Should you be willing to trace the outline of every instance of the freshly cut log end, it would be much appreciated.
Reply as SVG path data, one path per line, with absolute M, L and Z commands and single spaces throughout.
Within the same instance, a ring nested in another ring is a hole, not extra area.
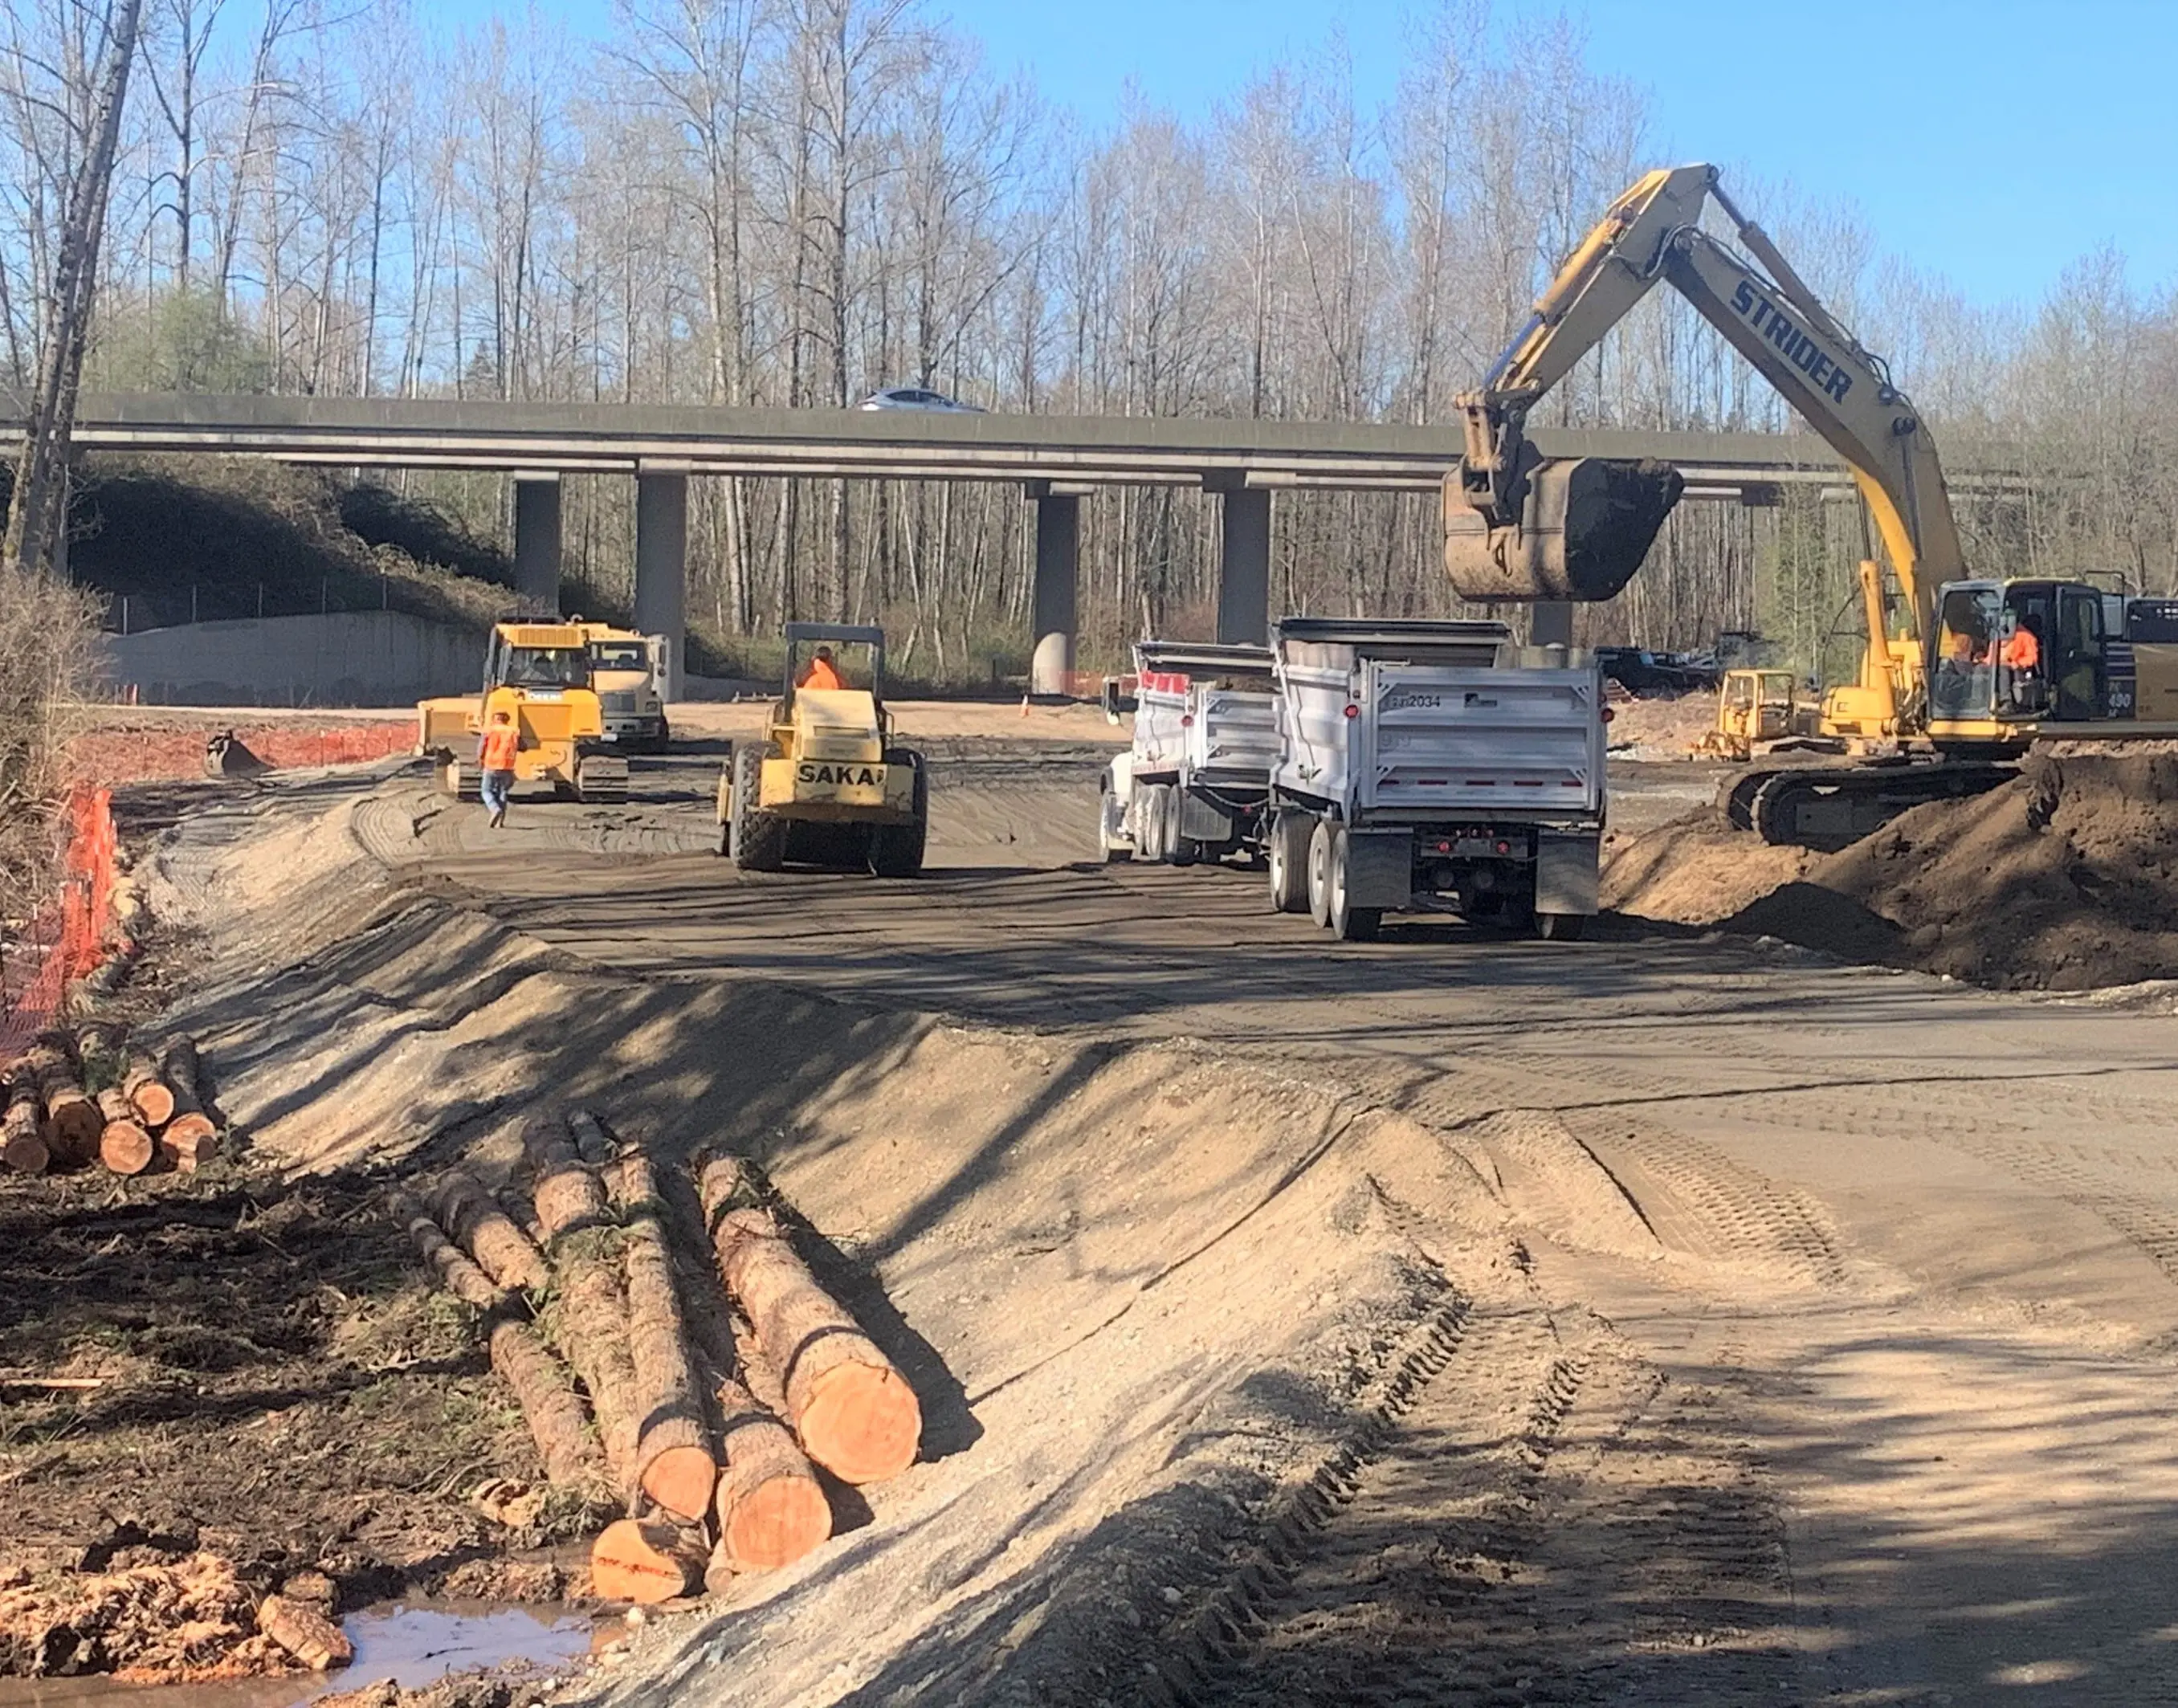
M 736 1573 L 776 1569 L 806 1557 L 829 1538 L 832 1530 L 832 1510 L 820 1485 L 809 1475 L 779 1475 L 738 1497 L 730 1513 L 721 1513 L 716 1558 L 721 1555 Z
M 208 1120 L 200 1115 L 185 1117 L 169 1126 L 158 1136 L 157 1143 L 161 1158 L 170 1166 L 180 1171 L 193 1172 L 206 1162 L 216 1160 L 221 1152 L 217 1136 Z
M 916 1460 L 922 1426 L 919 1404 L 911 1386 L 893 1369 L 851 1362 L 836 1365 L 810 1380 L 807 1399 L 796 1421 L 796 1433 L 810 1457 L 848 1483 L 861 1485 L 886 1481 L 902 1473 Z
M 1467 501 L 1460 474 L 1448 477 L 1443 488 L 1444 563 L 1453 588 L 1463 598 L 1480 600 L 1597 602 L 1617 595 L 1637 572 L 1684 489 L 1683 477 L 1671 464 L 1654 461 L 1591 457 L 1538 462 L 1528 474 L 1528 490 L 1519 525 L 1492 528 Z
M 353 1658 L 353 1646 L 337 1626 L 318 1611 L 300 1601 L 276 1595 L 266 1597 L 258 1608 L 257 1628 L 305 1666 L 320 1672 L 346 1665 Z
M 644 1492 L 659 1507 L 672 1516 L 692 1523 L 699 1522 L 709 1508 L 717 1476 L 717 1465 L 709 1451 L 700 1444 L 681 1444 L 646 1452 L 649 1445 L 647 1440 L 638 1448 L 638 1458 L 643 1462 L 639 1481 Z
M 608 1525 L 594 1541 L 591 1552 L 592 1590 L 599 1599 L 652 1605 L 687 1595 L 703 1579 L 709 1556 L 698 1540 L 672 1525 L 626 1518 Z
M 161 1127 L 175 1118 L 178 1104 L 174 1092 L 160 1077 L 156 1062 L 147 1054 L 134 1051 L 128 1056 L 121 1088 L 142 1121 L 150 1127 Z
M 121 1175 L 134 1175 L 145 1172 L 158 1152 L 150 1135 L 135 1118 L 134 1109 L 119 1088 L 110 1087 L 99 1094 L 98 1107 L 105 1119 L 98 1144 L 98 1158 L 110 1171 Z

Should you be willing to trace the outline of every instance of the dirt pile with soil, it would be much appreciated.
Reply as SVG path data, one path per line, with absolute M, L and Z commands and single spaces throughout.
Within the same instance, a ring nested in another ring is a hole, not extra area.
M 1923 805 L 1850 847 L 1825 857 L 1774 847 L 1722 828 L 1714 813 L 1692 815 L 1624 846 L 1605 873 L 1605 905 L 1630 915 L 1769 935 L 1853 960 L 1914 968 L 1995 988 L 2080 991 L 2178 977 L 2178 752 L 2057 749 L 2032 753 L 2017 780 L 1969 801 Z

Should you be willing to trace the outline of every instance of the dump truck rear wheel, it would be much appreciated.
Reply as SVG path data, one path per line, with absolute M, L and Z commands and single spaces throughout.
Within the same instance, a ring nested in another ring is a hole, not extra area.
M 1382 909 L 1353 907 L 1349 904 L 1348 879 L 1350 842 L 1343 826 L 1331 838 L 1328 873 L 1327 925 L 1336 937 L 1343 941 L 1371 941 L 1377 938 L 1382 917 Z
M 1535 928 L 1539 936 L 1546 940 L 1562 941 L 1577 941 L 1584 933 L 1587 916 L 1577 914 L 1538 912 L 1535 916 Z
M 735 747 L 732 760 L 732 786 L 726 851 L 736 867 L 747 871 L 776 872 L 785 866 L 786 822 L 758 807 L 763 751 L 752 745 Z
M 1271 900 L 1274 911 L 1284 913 L 1305 913 L 1309 906 L 1307 876 L 1308 851 L 1314 821 L 1308 814 L 1285 809 L 1274 817 L 1268 838 L 1267 861 Z
M 1164 837 L 1166 824 L 1165 786 L 1152 784 L 1138 790 L 1136 803 L 1136 814 L 1139 829 L 1136 838 L 1137 850 L 1145 860 L 1161 864 L 1165 856 Z
M 1308 909 L 1311 918 L 1320 927 L 1328 928 L 1330 922 L 1330 864 L 1335 827 L 1327 820 L 1317 819 L 1311 833 L 1306 873 Z
M 920 755 L 906 750 L 893 750 L 885 754 L 887 766 L 906 764 L 915 774 L 912 797 L 913 823 L 904 825 L 879 824 L 871 828 L 867 862 L 873 874 L 884 878 L 909 878 L 920 873 L 927 846 L 928 807 L 928 775 Z
M 1165 813 L 1163 837 L 1164 857 L 1174 867 L 1188 867 L 1196 863 L 1201 854 L 1201 844 L 1182 834 L 1186 797 L 1185 787 L 1174 786 L 1166 788 L 1163 805 Z

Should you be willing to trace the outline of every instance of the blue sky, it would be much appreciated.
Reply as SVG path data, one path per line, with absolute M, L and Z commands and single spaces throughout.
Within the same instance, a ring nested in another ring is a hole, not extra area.
M 2178 0 L 1568 0 L 1563 9 L 1588 28 L 1593 67 L 1626 77 L 1653 93 L 1658 155 L 1744 164 L 1766 179 L 1789 179 L 1809 196 L 1858 204 L 1885 249 L 1950 280 L 1978 304 L 2034 303 L 2070 261 L 2106 243 L 2127 255 L 2135 285 L 2159 289 L 2178 282 Z M 1311 53 L 1341 29 L 1365 105 L 1389 95 L 1400 74 L 1404 0 L 934 0 L 962 33 L 981 39 L 994 69 L 1025 69 L 1046 96 L 1096 128 L 1114 118 L 1130 85 L 1152 103 L 1199 117 L 1281 56 Z M 605 0 L 537 0 L 580 33 L 603 27 Z M 489 15 L 491 0 L 451 0 L 442 10 L 457 17 Z M 1559 9 L 1501 0 L 1502 23 Z

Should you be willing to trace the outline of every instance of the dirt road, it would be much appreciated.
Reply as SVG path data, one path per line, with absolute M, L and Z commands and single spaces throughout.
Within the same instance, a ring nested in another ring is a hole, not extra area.
M 743 879 L 709 851 L 713 751 L 639 767 L 628 814 L 518 802 L 506 832 L 397 779 L 353 813 L 355 835 L 389 870 L 555 956 L 517 966 L 483 938 L 462 975 L 503 999 L 512 980 L 624 978 L 596 1030 L 672 1070 L 689 1115 L 770 1133 L 807 1190 L 863 1234 L 852 1242 L 951 1372 L 980 1439 L 917 1493 L 916 1526 L 972 1497 L 1004 1520 L 908 1561 L 922 1612 L 829 1676 L 788 1673 L 809 1700 L 1491 1702 L 2140 1702 L 2178 1700 L 2177 1133 L 2178 1035 L 2154 1008 L 2004 996 L 1742 941 L 1604 922 L 1595 942 L 1547 944 L 1426 922 L 1354 946 L 1266 911 L 1258 874 L 1092 864 L 1095 744 L 935 744 L 931 871 L 914 883 L 809 873 Z M 627 1684 L 630 1700 L 731 1666 L 740 1689 L 807 1628 L 845 1641 L 849 1560 L 770 1612 L 703 1627 Z M 309 976 L 370 990 L 344 1009 L 312 996 L 312 1025 L 396 1026 L 397 944 L 378 944 L 360 972 L 321 962 Z M 836 1078 L 894 1011 L 953 1019 L 883 1055 L 896 1077 Z M 1621 813 L 1665 816 L 1698 782 L 1665 768 L 1628 775 Z M 1278 1451 L 1239 1475 L 1252 1435 L 1217 1410 L 1281 1393 Z M 733 1063 L 682 1048 L 659 1015 L 704 1010 L 736 1030 Z M 822 1053 L 827 1090 L 728 1093 L 797 1071 Z M 1041 1068 L 917 1066 L 940 1045 Z M 851 1005 L 821 1026 L 780 993 Z M 1368 1299 L 1315 1339 L 1285 1328 Z M 1323 1374 L 1332 1340 L 1346 1349 L 1350 1385 Z M 973 1465 L 1010 1449 L 1030 1457 L 998 1474 Z M 868 1564 L 898 1516 L 880 1508 Z M 442 1021 L 473 1037 L 480 1006 Z

